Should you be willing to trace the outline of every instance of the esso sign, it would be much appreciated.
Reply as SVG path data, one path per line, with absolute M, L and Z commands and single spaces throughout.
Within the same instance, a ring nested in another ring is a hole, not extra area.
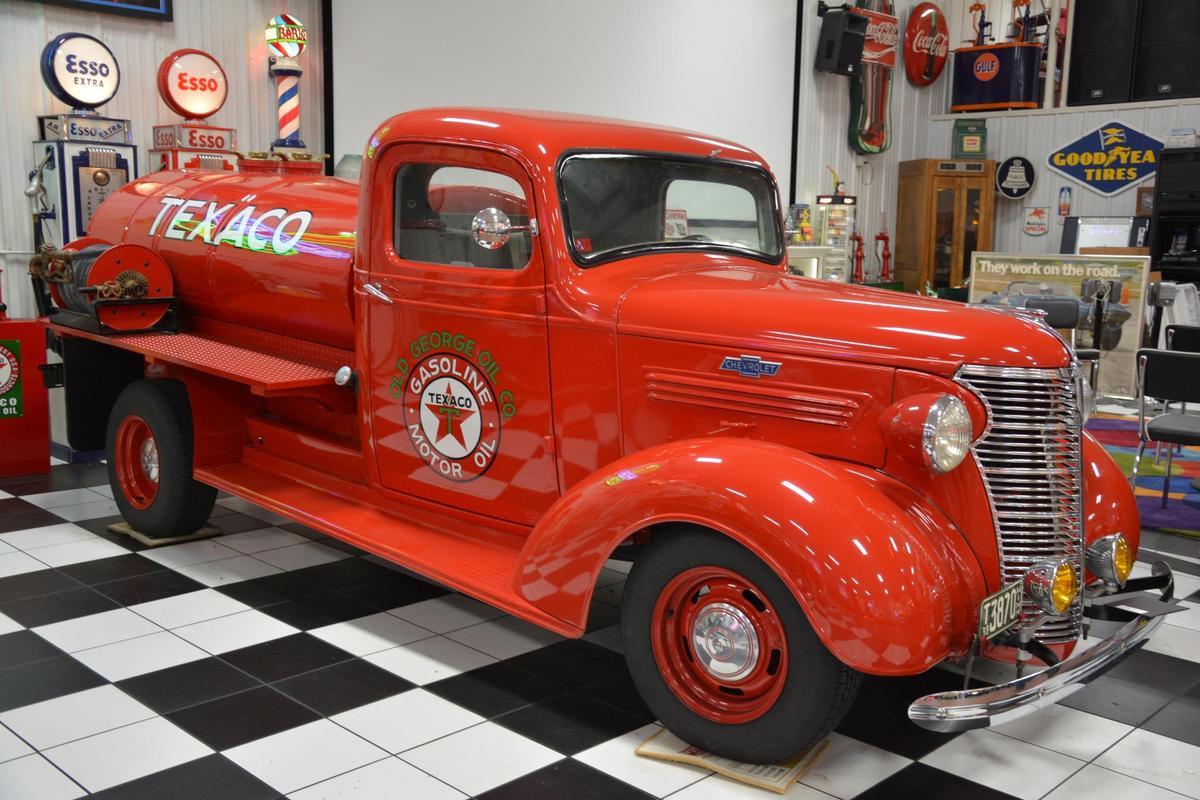
M 108 102 L 117 92 L 120 81 L 120 71 L 115 56 L 103 42 L 89 35 L 80 33 L 66 33 L 55 38 L 44 47 L 41 60 L 41 72 L 44 81 L 55 97 L 76 109 L 93 109 Z
M 158 88 L 161 97 L 171 110 L 189 119 L 203 119 L 213 114 L 221 108 L 225 101 L 228 89 L 227 78 L 220 64 L 210 55 L 202 51 L 191 49 L 181 49 L 167 56 L 161 64 L 158 73 Z
M 974 74 L 977 79 L 984 82 L 992 80 L 999 74 L 1000 64 L 998 57 L 994 54 L 989 52 L 979 55 L 975 61 L 973 67 Z
M 918 86 L 927 86 L 935 82 L 944 69 L 949 54 L 949 32 L 945 14 L 933 2 L 922 2 L 911 10 L 905 30 L 904 43 L 904 60 L 907 77 L 912 84 Z
M 187 147 L 195 149 L 203 149 L 222 150 L 226 149 L 226 141 L 225 136 L 219 133 L 207 133 L 203 131 L 195 129 L 188 129 Z

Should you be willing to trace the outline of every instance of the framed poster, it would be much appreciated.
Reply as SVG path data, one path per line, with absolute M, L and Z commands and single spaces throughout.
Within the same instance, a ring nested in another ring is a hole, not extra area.
M 173 0 L 28 0 L 26 1 L 60 6 L 80 10 L 114 14 L 165 22 L 173 21 Z
M 1141 256 L 1073 255 L 1034 255 L 977 252 L 972 255 L 969 299 L 972 303 L 1023 308 L 1030 299 L 1047 297 L 1070 298 L 1079 303 L 1080 313 L 1075 335 L 1076 345 L 1081 348 L 1098 348 L 1101 353 L 1097 394 L 1112 397 L 1133 398 L 1136 390 L 1136 353 L 1141 341 L 1150 257 Z M 1110 298 L 1103 315 L 1099 342 L 1093 343 L 1095 298 L 1098 292 L 1108 292 Z

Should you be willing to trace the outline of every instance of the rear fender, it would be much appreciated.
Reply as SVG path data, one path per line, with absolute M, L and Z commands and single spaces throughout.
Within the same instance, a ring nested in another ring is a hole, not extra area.
M 914 674 L 967 649 L 984 585 L 979 564 L 959 533 L 938 510 L 907 487 L 876 472 L 815 457 L 780 445 L 745 439 L 711 438 L 673 442 L 622 458 L 572 487 L 543 517 L 524 546 L 515 579 L 515 589 L 533 605 L 582 629 L 599 571 L 616 546 L 639 531 L 659 523 L 693 523 L 728 535 L 756 554 L 786 582 L 829 651 L 846 664 L 866 673 L 885 675 Z

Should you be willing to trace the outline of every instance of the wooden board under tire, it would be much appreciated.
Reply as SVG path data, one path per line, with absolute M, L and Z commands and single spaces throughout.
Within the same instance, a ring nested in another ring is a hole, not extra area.
M 107 529 L 111 532 L 128 536 L 148 547 L 155 547 L 175 544 L 209 538 L 224 534 L 223 529 L 210 525 L 205 525 L 192 534 L 170 537 L 152 537 L 135 530 L 126 521 L 109 525 Z
M 756 764 L 742 763 L 705 752 L 684 742 L 664 728 L 637 747 L 635 751 L 637 755 L 654 759 L 686 764 L 710 770 L 730 779 L 782 794 L 807 772 L 828 745 L 828 740 L 823 740 L 810 750 L 779 764 Z

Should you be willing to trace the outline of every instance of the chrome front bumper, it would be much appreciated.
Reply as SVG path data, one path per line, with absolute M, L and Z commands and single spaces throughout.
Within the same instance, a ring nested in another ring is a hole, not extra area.
M 1006 683 L 974 689 L 936 693 L 918 699 L 910 705 L 908 713 L 911 720 L 923 728 L 941 732 L 956 732 L 1002 724 L 1056 703 L 1083 687 L 1091 680 L 1109 669 L 1125 656 L 1142 645 L 1164 620 L 1163 616 L 1137 615 L 1121 627 L 1114 635 L 1091 648 L 1043 670 Z M 1154 578 L 1130 580 L 1126 591 L 1138 591 L 1151 588 L 1164 588 L 1162 601 L 1169 601 L 1173 593 L 1173 578 L 1169 567 L 1162 562 L 1155 564 Z

